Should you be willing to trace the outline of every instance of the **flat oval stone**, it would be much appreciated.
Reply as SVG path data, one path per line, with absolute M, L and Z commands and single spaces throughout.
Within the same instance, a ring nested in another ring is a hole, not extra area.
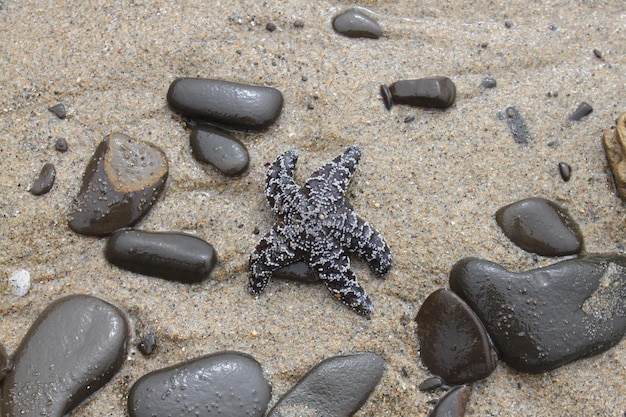
M 553 202 L 542 198 L 528 198 L 503 207 L 497 210 L 495 217 L 498 224 L 509 239 L 518 246 L 524 250 L 544 256 L 561 256 L 579 253 L 583 248 L 583 237 L 578 225 L 570 216 L 567 210 Z
M 212 245 L 197 237 L 192 235 L 180 233 L 149 232 L 133 230 L 119 230 L 111 236 L 106 246 L 105 255 L 109 262 L 121 268 L 137 273 L 185 283 L 196 283 L 208 278 L 217 261 L 217 255 Z
M 494 371 L 497 365 L 498 357 L 485 328 L 478 317 L 462 299 L 450 290 L 439 289 L 429 295 L 418 312 L 416 318 L 421 360 L 431 373 L 440 377 L 448 384 L 461 384 L 475 381 L 486 378 Z
M 332 24 L 335 31 L 342 35 L 353 38 L 367 38 L 378 39 L 382 35 L 382 31 L 379 25 L 376 21 L 364 14 L 356 10 L 348 10 L 334 17 Z
M 463 417 L 465 414 L 466 406 L 472 391 L 471 385 L 464 385 L 462 386 L 454 387 L 440 399 L 429 415 L 429 417 Z
M 116 307 L 100 299 L 85 295 L 74 295 L 59 299 L 48 306 L 34 322 L 14 354 L 14 370 L 3 380 L 1 401 L 4 416 L 63 417 L 87 397 L 106 384 L 120 368 L 126 356 L 126 345 L 128 338 L 128 325 L 124 314 Z
M 456 87 L 454 83 L 450 78 L 443 76 L 437 76 L 418 79 L 407 80 L 403 80 L 395 82 L 389 87 L 388 92 L 392 99 L 391 103 L 434 108 L 448 108 L 453 104 L 456 96 Z M 386 97 L 385 101 L 390 100 Z M 386 107 L 390 108 L 391 104 Z
M 113 133 L 105 138 L 98 146 L 85 171 L 81 187 L 77 196 L 73 201 L 68 223 L 71 229 L 80 234 L 101 236 L 109 234 L 121 228 L 129 227 L 135 224 L 147 214 L 162 192 L 168 175 L 168 164 L 165 154 L 153 144 L 135 140 L 121 133 Z
M 225 130 L 209 126 L 201 126 L 193 129 L 190 138 L 191 147 L 194 158 L 198 161 L 211 164 L 224 174 L 229 176 L 233 176 L 241 174 L 248 168 L 249 162 L 249 154 L 244 144 Z
M 263 129 L 274 123 L 280 114 L 283 104 L 283 97 L 280 91 L 274 88 L 261 86 L 255 86 L 220 80 L 197 78 L 181 78 L 174 81 L 170 86 L 167 96 L 168 103 L 174 110 L 186 116 L 247 129 Z
M 56 172 L 54 165 L 51 163 L 47 163 L 43 165 L 43 166 L 29 191 L 32 195 L 42 195 L 50 191 L 53 185 L 55 180 Z
M 225 351 L 205 356 L 146 374 L 133 385 L 128 396 L 128 410 L 131 417 L 149 417 L 188 416 L 201 417 L 218 416 L 241 417 L 262 417 L 271 398 L 271 387 L 264 377 L 260 364 L 252 357 L 242 353 Z
M 303 376 L 290 391 L 283 395 L 266 417 L 340 417 L 350 416 L 357 412 L 367 399 L 379 382 L 384 372 L 385 362 L 381 356 L 368 352 L 333 357 L 323 360 Z
M 474 258 L 465 258 L 455 264 L 450 273 L 450 286 L 477 314 L 487 329 L 502 359 L 511 366 L 521 371 L 535 373 L 548 371 L 578 359 L 598 354 L 609 349 L 621 340 L 626 330 L 626 256 L 614 254 L 602 255 L 592 255 L 560 262 L 550 266 L 519 273 L 510 272 L 495 263 Z

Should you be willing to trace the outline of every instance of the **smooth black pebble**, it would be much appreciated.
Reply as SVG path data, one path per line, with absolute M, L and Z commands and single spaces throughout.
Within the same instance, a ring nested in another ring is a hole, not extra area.
M 156 348 L 157 344 L 155 335 L 151 332 L 148 332 L 141 338 L 137 345 L 138 350 L 144 355 L 148 356 L 152 354 Z
M 461 385 L 463 386 L 454 387 L 449 391 L 439 400 L 434 408 L 429 415 L 429 417 L 463 417 L 465 414 L 466 406 L 472 391 L 471 385 Z
M 497 365 L 498 357 L 485 328 L 478 317 L 462 299 L 450 290 L 440 289 L 430 294 L 424 302 L 416 316 L 417 328 L 417 334 L 420 345 L 420 355 L 423 363 L 431 373 L 440 377 L 448 384 L 461 384 L 475 381 L 486 378 L 494 371 Z
M 260 364 L 252 357 L 243 353 L 226 351 L 205 356 L 146 374 L 135 383 L 130 390 L 128 398 L 128 410 L 131 417 L 203 416 L 262 417 L 271 398 L 271 387 L 264 377 Z
M 495 88 L 497 85 L 497 83 L 495 79 L 491 77 L 484 77 L 481 84 L 482 86 L 483 87 L 488 89 Z
M 384 372 L 385 362 L 381 356 L 368 352 L 332 357 L 324 360 L 307 372 L 296 384 L 293 388 L 283 395 L 266 417 L 341 417 L 350 416 L 357 412 L 366 401 L 371 393 L 378 384 Z
M 59 103 L 59 104 L 53 106 L 47 109 L 54 114 L 60 119 L 65 119 L 67 115 L 67 112 L 64 104 L 63 103 Z
M 29 191 L 32 195 L 41 195 L 45 194 L 50 191 L 53 186 L 55 180 L 56 174 L 55 166 L 51 163 L 44 164 Z
M 434 108 L 446 108 L 451 106 L 454 102 L 456 95 L 456 87 L 454 83 L 449 77 L 442 76 L 408 80 L 395 81 L 391 86 L 381 85 L 381 92 L 386 108 L 389 109 L 395 104 L 405 104 L 415 106 Z
M 126 346 L 128 339 L 128 325 L 124 314 L 116 307 L 100 299 L 85 295 L 73 295 L 58 300 L 49 305 L 34 322 L 14 354 L 14 368 L 3 381 L 1 401 L 5 416 L 38 416 L 61 417 L 67 414 L 87 397 L 107 383 L 120 368 L 126 356 Z
M 570 180 L 571 176 L 571 172 L 572 170 L 570 165 L 564 162 L 558 162 L 558 167 L 560 175 L 563 180 L 563 181 L 567 182 Z
M 73 201 L 68 222 L 71 229 L 80 234 L 102 236 L 107 235 L 119 229 L 132 226 L 144 217 L 149 211 L 163 191 L 168 174 L 168 165 L 166 157 L 162 150 L 147 142 L 139 141 L 120 133 L 113 133 L 105 138 L 98 146 L 83 175 L 82 184 L 78 194 Z
M 569 116 L 568 120 L 573 121 L 579 121 L 591 113 L 592 113 L 593 109 L 588 103 L 584 102 L 582 102 L 576 110 Z
M 519 144 L 528 144 L 532 139 L 532 137 L 526 123 L 518 110 L 514 107 L 508 107 L 500 117 L 500 118 L 505 120 L 507 124 L 515 142 Z
M 376 21 L 364 14 L 356 10 L 348 10 L 334 17 L 332 24 L 334 30 L 338 33 L 347 37 L 356 38 L 365 38 L 378 39 L 382 35 L 382 31 L 379 25 Z
M 603 254 L 562 261 L 546 267 L 518 273 L 508 271 L 498 264 L 474 258 L 464 258 L 455 264 L 450 273 L 450 286 L 478 315 L 490 334 L 501 358 L 509 365 L 521 371 L 532 373 L 545 372 L 576 360 L 601 353 L 620 342 L 626 330 L 626 256 L 615 254 Z
M 418 387 L 419 390 L 423 392 L 428 392 L 433 391 L 443 386 L 445 384 L 444 383 L 443 379 L 438 376 L 434 376 L 432 377 L 425 379 L 427 380 L 422 381 Z
M 313 283 L 320 282 L 319 275 L 309 267 L 307 263 L 303 261 L 299 261 L 278 269 L 273 272 L 273 278 L 302 282 L 309 283 Z
M 582 251 L 584 244 L 582 234 L 578 225 L 571 217 L 568 211 L 552 201 L 541 198 L 529 198 L 511 204 L 498 209 L 495 216 L 497 223 L 511 241 L 524 250 L 544 256 L 562 256 L 576 254 Z
M 67 151 L 68 149 L 68 145 L 65 139 L 61 138 L 58 138 L 55 144 L 55 149 L 59 152 L 63 153 Z
M 183 233 L 149 232 L 134 230 L 119 230 L 112 235 L 107 244 L 105 252 L 106 259 L 111 263 L 121 268 L 141 274 L 184 283 L 196 283 L 208 278 L 217 261 L 217 255 L 212 245 L 195 236 Z
M 225 175 L 232 176 L 240 175 L 248 168 L 250 159 L 248 152 L 243 143 L 231 135 L 228 131 L 210 126 L 200 126 L 193 129 L 190 138 L 191 147 L 194 158 L 200 162 L 207 163 L 212 165 Z
M 264 129 L 276 121 L 280 114 L 283 104 L 283 97 L 281 92 L 275 88 L 249 85 L 221 80 L 197 78 L 180 78 L 171 83 L 167 95 L 167 99 L 170 106 L 178 112 L 189 117 L 246 129 Z

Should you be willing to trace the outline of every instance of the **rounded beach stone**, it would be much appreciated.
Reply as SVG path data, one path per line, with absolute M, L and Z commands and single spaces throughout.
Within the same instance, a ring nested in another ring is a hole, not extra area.
M 197 237 L 192 235 L 181 233 L 150 232 L 131 230 L 119 230 L 112 235 L 107 244 L 105 252 L 106 259 L 111 263 L 123 269 L 142 274 L 185 283 L 196 283 L 208 278 L 217 261 L 217 255 L 212 245 Z
M 143 355 L 148 356 L 152 354 L 156 348 L 157 344 L 155 335 L 150 331 L 143 336 L 137 344 L 137 348 Z
M 85 171 L 79 192 L 72 205 L 68 223 L 71 229 L 78 233 L 100 236 L 109 234 L 121 228 L 132 226 L 146 215 L 163 191 L 168 174 L 168 165 L 166 157 L 162 150 L 150 143 L 135 140 L 121 133 L 113 133 L 105 138 L 98 146 Z
M 443 76 L 437 76 L 418 79 L 398 81 L 389 86 L 387 91 L 386 86 L 382 86 L 381 90 L 387 108 L 390 108 L 392 104 L 405 104 L 415 106 L 435 108 L 448 108 L 453 104 L 456 96 L 456 87 L 454 83 L 450 78 Z M 390 94 L 391 100 L 388 98 Z
M 519 273 L 509 272 L 498 264 L 474 258 L 465 258 L 455 264 L 450 273 L 450 286 L 477 314 L 487 329 L 502 359 L 511 366 L 523 372 L 537 373 L 551 370 L 575 360 L 604 352 L 621 340 L 626 330 L 626 256 L 614 254 L 602 255 L 592 255 L 560 262 L 546 267 Z
M 280 91 L 274 88 L 261 86 L 255 86 L 220 80 L 197 78 L 181 78 L 174 81 L 170 86 L 167 96 L 168 103 L 173 109 L 182 114 L 190 117 L 233 126 L 250 129 L 263 129 L 274 123 L 280 114 L 283 104 L 283 97 Z
M 558 167 L 560 175 L 563 180 L 563 181 L 567 182 L 570 180 L 571 176 L 571 172 L 572 170 L 570 165 L 564 162 L 558 162 Z
M 416 318 L 421 360 L 431 373 L 440 377 L 448 384 L 461 384 L 475 381 L 486 378 L 494 371 L 497 365 L 498 357 L 485 328 L 478 317 L 462 299 L 450 290 L 439 289 L 429 295 L 421 307 Z
M 368 352 L 343 356 L 338 356 L 326 359 L 319 363 L 298 381 L 295 386 L 282 397 L 272 409 L 266 417 L 313 417 L 317 416 L 332 417 L 338 417 L 351 416 L 359 410 L 381 379 L 385 368 L 385 361 L 381 356 Z
M 38 416 L 61 417 L 67 414 L 82 401 L 109 381 L 122 365 L 126 355 L 126 345 L 128 338 L 128 325 L 124 314 L 114 306 L 100 299 L 85 295 L 73 295 L 55 301 L 44 310 L 31 327 L 14 354 L 14 368 L 3 381 L 1 401 L 5 416 Z
M 248 167 L 250 161 L 248 152 L 244 144 L 225 130 L 210 126 L 201 126 L 193 129 L 190 138 L 191 147 L 194 158 L 200 162 L 211 164 L 224 174 L 230 176 L 235 176 L 244 172 Z
M 264 377 L 260 364 L 252 357 L 242 353 L 225 351 L 205 356 L 146 374 L 133 385 L 128 396 L 128 410 L 131 417 L 204 416 L 263 417 L 271 396 L 271 387 Z
M 65 139 L 64 138 L 60 138 L 56 141 L 55 145 L 55 149 L 59 152 L 63 153 L 67 151 L 68 149 L 68 145 Z
M 455 387 L 449 391 L 439 400 L 434 408 L 429 415 L 429 417 L 463 417 L 465 414 L 466 406 L 472 391 L 471 385 L 465 385 L 461 386 Z
M 32 195 L 42 195 L 50 191 L 53 185 L 55 180 L 56 172 L 54 165 L 51 163 L 47 163 L 43 165 L 43 166 L 29 191 Z
M 382 35 L 382 31 L 379 25 L 375 20 L 360 12 L 352 9 L 353 10 L 348 10 L 336 16 L 332 21 L 333 28 L 336 32 L 342 35 L 353 38 L 367 38 L 378 39 Z
M 497 210 L 495 217 L 498 224 L 509 239 L 524 250 L 544 256 L 562 256 L 580 253 L 583 248 L 583 237 L 578 225 L 570 216 L 567 210 L 553 202 L 542 198 L 528 198 L 503 207 Z
M 622 200 L 626 201 L 626 111 L 618 117 L 615 129 L 606 129 L 603 136 L 603 144 L 607 160 L 614 179 L 617 191 Z

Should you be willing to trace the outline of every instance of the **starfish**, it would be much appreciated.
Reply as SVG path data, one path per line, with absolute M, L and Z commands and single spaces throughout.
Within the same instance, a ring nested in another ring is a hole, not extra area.
M 347 252 L 354 253 L 366 260 L 372 270 L 380 276 L 386 275 L 391 266 L 391 254 L 385 239 L 371 226 L 346 205 L 344 198 L 345 191 L 358 165 L 361 154 L 358 146 L 351 146 L 344 153 L 314 172 L 302 188 L 295 183 L 293 176 L 298 154 L 293 150 L 284 153 L 270 166 L 266 180 L 266 198 L 273 211 L 282 218 L 260 241 L 250 256 L 250 273 L 249 280 L 251 293 L 257 295 L 265 289 L 274 271 L 296 262 L 303 261 L 319 275 L 333 295 L 358 313 L 367 316 L 372 312 L 373 305 L 365 290 L 360 285 L 350 267 L 350 259 Z

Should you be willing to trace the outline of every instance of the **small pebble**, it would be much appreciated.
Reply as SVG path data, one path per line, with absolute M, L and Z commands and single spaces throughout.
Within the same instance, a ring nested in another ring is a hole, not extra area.
M 8 279 L 9 285 L 11 289 L 12 294 L 18 297 L 21 297 L 27 294 L 31 287 L 31 279 L 30 274 L 27 270 L 21 269 L 16 272 Z
M 456 92 L 456 87 L 452 80 L 447 77 L 441 76 L 409 80 L 405 80 L 394 82 L 391 86 L 381 85 L 381 92 L 386 108 L 389 109 L 395 104 L 405 104 L 415 106 L 435 108 L 446 108 L 451 106 L 455 100 Z
M 600 50 L 596 48 L 594 48 L 593 51 L 594 55 L 598 58 L 600 59 L 602 58 L 602 54 Z
M 414 121 L 415 119 L 415 117 L 413 116 L 409 116 L 404 119 L 404 123 L 410 123 Z
M 505 21 L 504 24 L 505 28 L 509 29 L 510 28 L 513 26 L 513 23 L 509 21 Z
M 626 112 L 620 115 L 617 120 L 615 129 L 606 129 L 602 138 L 606 157 L 615 182 L 616 189 L 622 200 L 626 201 L 626 149 L 624 149 L 626 142 Z
M 313 417 L 317 416 L 332 417 L 340 417 L 351 416 L 358 411 L 378 384 L 384 372 L 385 362 L 381 356 L 368 352 L 349 355 L 332 357 L 324 360 L 311 369 L 298 381 L 294 387 L 281 397 L 266 417 Z
M 224 124 L 246 129 L 264 129 L 274 123 L 280 115 L 283 104 L 283 97 L 280 91 L 272 87 L 255 86 L 220 80 L 196 78 L 180 78 L 171 83 L 167 96 L 168 103 L 175 110 L 183 115 L 211 122 Z
M 500 118 L 505 120 L 507 124 L 515 142 L 519 144 L 528 144 L 532 139 L 528 128 L 524 120 L 518 110 L 514 107 L 508 107 L 505 111 L 503 115 L 500 115 Z
M 305 26 L 305 22 L 302 20 L 300 19 L 298 19 L 294 21 L 293 26 L 296 28 L 303 28 Z
M 86 398 L 106 384 L 121 367 L 126 357 L 126 345 L 128 338 L 128 325 L 124 314 L 114 306 L 100 299 L 85 295 L 72 295 L 53 302 L 37 318 L 18 347 L 13 357 L 14 369 L 4 378 L 0 404 L 5 416 L 37 416 L 60 417 L 67 415 Z
M 461 385 L 463 386 L 454 387 L 441 398 L 429 415 L 429 417 L 463 417 L 465 414 L 466 406 L 472 391 L 471 385 Z
M 248 152 L 244 144 L 236 138 L 231 135 L 228 131 L 210 126 L 200 126 L 193 129 L 190 138 L 191 147 L 194 158 L 200 162 L 207 163 L 212 165 L 225 175 L 232 176 L 240 175 L 248 168 L 250 159 Z
M 593 108 L 588 103 L 584 102 L 582 102 L 576 110 L 572 113 L 568 119 L 568 120 L 573 121 L 579 121 L 581 120 L 588 115 L 593 111 Z
M 495 79 L 491 77 L 484 77 L 481 84 L 482 86 L 483 87 L 488 89 L 495 88 L 497 85 L 497 83 Z
M 433 376 L 433 377 L 428 378 L 421 383 L 418 387 L 419 390 L 423 392 L 428 392 L 433 391 L 443 386 L 444 382 L 441 378 L 437 376 Z
M 455 264 L 450 273 L 450 286 L 472 309 L 480 318 L 491 336 L 501 358 L 512 367 L 524 372 L 535 373 L 546 372 L 576 360 L 601 353 L 620 342 L 626 331 L 626 256 L 615 254 L 593 255 L 562 261 L 546 267 L 518 273 L 508 271 L 498 264 L 474 258 L 465 258 Z
M 153 332 L 148 332 L 142 337 L 137 345 L 138 350 L 144 355 L 147 356 L 151 355 L 154 351 L 157 345 L 155 336 Z
M 422 362 L 432 374 L 440 377 L 448 384 L 461 384 L 475 381 L 486 378 L 494 371 L 497 365 L 498 357 L 485 328 L 478 317 L 464 301 L 457 295 L 450 290 L 439 289 L 429 295 L 421 307 L 416 317 L 417 327 L 417 334 L 420 345 L 420 354 Z
M 275 24 L 270 22 L 271 23 L 267 23 L 266 28 L 266 30 L 272 32 L 276 30 L 277 28 Z
M 50 191 L 54 184 L 56 173 L 55 166 L 51 163 L 44 164 L 39 173 L 33 184 L 29 190 L 30 193 L 37 196 L 45 194 Z
M 558 165 L 559 172 L 561 176 L 562 179 L 566 182 L 570 181 L 571 175 L 571 166 L 568 164 L 564 162 L 559 162 Z
M 60 103 L 58 104 L 53 106 L 47 109 L 54 114 L 60 119 L 65 119 L 67 115 L 67 112 L 65 107 L 64 104 Z
M 59 152 L 63 153 L 67 151 L 68 149 L 68 145 L 65 139 L 61 138 L 58 138 L 55 144 L 55 149 Z
M 382 35 L 382 31 L 379 25 L 375 20 L 360 12 L 352 9 L 353 10 L 348 10 L 336 16 L 335 17 L 332 22 L 333 27 L 336 32 L 347 37 L 356 38 L 365 38 L 378 39 Z
M 260 364 L 252 357 L 244 353 L 225 351 L 205 356 L 152 372 L 143 376 L 131 387 L 127 402 L 130 417 L 202 416 L 263 417 L 271 397 L 271 385 L 265 380 Z
M 544 256 L 561 256 L 577 254 L 583 250 L 583 237 L 579 227 L 566 210 L 554 202 L 541 198 L 529 198 L 511 204 L 498 209 L 495 216 L 498 224 L 509 239 L 519 247 L 529 252 Z
M 197 283 L 208 278 L 217 261 L 217 256 L 213 246 L 198 237 L 181 233 L 148 232 L 133 230 L 119 230 L 112 235 L 107 244 L 105 252 L 106 259 L 111 263 L 121 268 L 141 274 L 184 283 Z
M 168 165 L 166 157 L 161 149 L 150 143 L 136 140 L 120 133 L 113 133 L 105 138 L 98 146 L 85 170 L 79 192 L 72 203 L 68 222 L 71 229 L 80 234 L 102 236 L 107 235 L 119 229 L 132 226 L 142 219 L 149 211 L 163 191 L 168 174 Z

